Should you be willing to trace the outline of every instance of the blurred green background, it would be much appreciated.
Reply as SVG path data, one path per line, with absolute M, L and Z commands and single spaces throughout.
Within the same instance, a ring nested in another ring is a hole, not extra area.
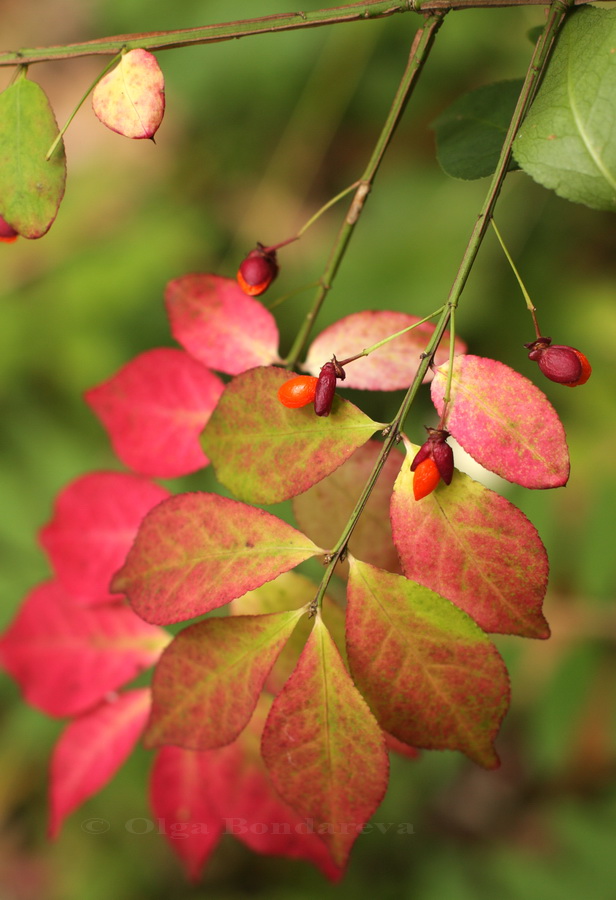
M 157 834 L 129 834 L 124 822 L 149 815 L 146 796 L 149 756 L 140 750 L 106 789 L 69 818 L 57 843 L 46 841 L 46 782 L 49 753 L 63 726 L 26 707 L 11 680 L 0 681 L 0 896 L 1 900 L 131 898 L 347 897 L 439 899 L 614 897 L 616 814 L 616 643 L 614 506 L 616 269 L 614 216 L 567 204 L 518 172 L 508 178 L 496 216 L 533 298 L 545 333 L 584 350 L 594 366 L 592 381 L 576 391 L 541 382 L 565 423 L 572 457 L 572 477 L 566 489 L 534 493 L 506 484 L 501 490 L 534 521 L 549 551 L 552 575 L 545 610 L 554 632 L 549 642 L 496 639 L 511 669 L 513 701 L 498 744 L 503 768 L 488 774 L 455 754 L 424 753 L 418 763 L 394 759 L 389 794 L 375 818 L 396 828 L 359 838 L 343 884 L 331 886 L 306 864 L 257 856 L 225 837 L 197 887 L 187 885 L 171 852 Z M 55 494 L 67 481 L 92 469 L 118 467 L 101 428 L 80 397 L 143 349 L 172 344 L 161 301 L 166 281 L 193 270 L 234 274 L 238 261 L 258 240 L 271 244 L 291 235 L 326 199 L 359 177 L 397 85 L 419 17 L 411 15 L 159 53 L 166 80 L 167 114 L 154 143 L 128 141 L 104 129 L 85 104 L 66 135 L 69 177 L 58 219 L 45 239 L 0 246 L 2 264 L 0 337 L 1 465 L 0 627 L 8 625 L 28 589 L 50 574 L 35 535 L 49 517 Z M 488 183 L 450 181 L 437 166 L 429 123 L 461 92 L 496 79 L 522 76 L 532 50 L 526 31 L 543 21 L 542 8 L 451 13 L 381 171 L 319 326 L 360 308 L 388 308 L 424 315 L 443 303 Z M 290 11 L 288 0 L 34 0 L 0 4 L 5 49 L 82 40 L 117 33 L 176 28 Z M 521 345 L 534 337 L 523 300 L 493 235 L 488 235 L 462 300 L 457 324 L 472 353 L 494 357 L 539 380 Z M 344 206 L 335 208 L 284 254 L 277 290 L 282 294 L 319 277 Z M 102 60 L 86 59 L 33 66 L 29 74 L 43 85 L 61 123 L 99 71 Z M 307 307 L 309 292 L 280 307 L 284 353 Z M 391 416 L 400 397 L 356 395 L 364 410 L 380 418 Z M 432 414 L 424 396 L 406 429 L 418 441 Z M 79 824 L 95 815 L 112 823 L 106 835 L 87 835 Z M 201 473 L 184 483 L 200 488 L 213 485 L 211 473 Z M 413 823 L 413 834 L 397 834 L 397 823 Z M 307 0 L 302 9 L 319 9 L 318 0 Z

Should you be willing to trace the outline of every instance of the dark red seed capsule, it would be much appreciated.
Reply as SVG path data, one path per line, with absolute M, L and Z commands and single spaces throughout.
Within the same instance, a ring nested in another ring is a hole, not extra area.
M 540 338 L 529 344 L 525 345 L 529 351 L 529 358 L 537 362 L 542 373 L 551 381 L 570 386 L 576 386 L 587 381 L 591 373 L 591 368 L 585 356 L 578 350 L 572 347 L 563 345 L 551 345 L 551 338 Z
M 336 367 L 333 362 L 328 362 L 321 368 L 317 383 L 314 401 L 314 408 L 317 416 L 328 416 L 331 410 L 335 393 L 336 383 L 337 378 Z
M 422 445 L 412 461 L 410 468 L 414 472 L 421 463 L 427 459 L 433 460 L 444 483 L 450 485 L 453 475 L 453 451 L 446 441 L 450 434 L 444 429 L 437 429 L 428 427 L 428 440 Z
M 236 276 L 238 283 L 244 292 L 251 296 L 258 296 L 266 290 L 278 274 L 278 267 L 275 250 L 269 250 L 258 244 L 256 249 L 252 250 L 244 260 L 240 266 Z

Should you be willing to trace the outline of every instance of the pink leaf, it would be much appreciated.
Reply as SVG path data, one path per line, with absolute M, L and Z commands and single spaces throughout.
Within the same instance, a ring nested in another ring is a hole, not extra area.
M 322 551 L 298 531 L 270 513 L 215 494 L 193 493 L 175 496 L 161 504 L 145 518 L 124 566 L 113 580 L 112 589 L 127 594 L 136 612 L 146 620 L 161 624 L 176 622 L 204 614 L 259 586 Z
M 359 359 L 348 365 L 344 382 L 339 382 L 338 387 L 388 391 L 409 388 L 421 361 L 420 355 L 425 349 L 434 331 L 434 324 L 424 323 L 372 352 L 369 356 Z M 340 360 L 355 355 L 387 337 L 419 321 L 419 317 L 400 312 L 380 310 L 367 310 L 346 316 L 327 328 L 318 336 L 310 347 L 304 368 L 317 376 L 322 365 L 334 355 Z M 449 332 L 446 332 L 435 357 L 437 365 L 448 359 Z M 456 353 L 463 353 L 467 347 L 459 338 L 456 342 Z M 431 375 L 429 371 L 423 381 L 430 381 Z
M 144 622 L 122 603 L 113 603 L 91 607 L 78 606 L 57 582 L 48 582 L 34 589 L 24 602 L 16 618 L 0 640 L 0 662 L 20 685 L 27 701 L 52 716 L 72 716 L 88 709 L 101 700 L 107 692 L 115 690 L 156 661 L 170 638 L 165 632 Z
M 186 748 L 204 750 L 222 746 L 234 740 L 247 724 L 254 710 L 267 675 L 303 613 L 293 610 L 266 615 L 221 617 L 211 618 L 184 629 L 169 645 L 157 665 L 153 680 L 153 706 L 145 740 L 148 747 L 164 744 L 180 745 Z
M 210 462 L 202 451 L 198 438 L 225 388 L 219 378 L 183 351 L 169 348 L 160 348 L 148 351 L 136 357 L 109 380 L 85 393 L 86 400 L 99 417 L 110 434 L 114 450 L 123 463 L 143 475 L 162 478 L 172 478 L 196 471 Z
M 118 697 L 107 699 L 99 706 L 73 720 L 67 727 L 55 747 L 51 763 L 50 786 L 50 837 L 57 837 L 64 819 L 83 802 L 104 787 L 131 753 L 144 727 L 148 715 L 150 703 L 150 690 L 145 688 L 126 692 Z
M 554 409 L 545 396 L 532 382 L 509 367 L 495 360 L 468 355 L 455 358 L 451 389 L 451 400 L 445 426 L 468 453 L 484 467 L 506 479 L 528 488 L 550 488 L 565 485 L 569 475 L 569 459 L 564 429 Z M 442 365 L 437 371 L 431 386 L 432 399 L 439 413 L 443 411 L 443 397 L 446 386 L 448 365 Z
M 154 816 L 164 826 L 164 833 L 171 847 L 184 863 L 189 878 L 193 881 L 198 880 L 203 866 L 218 842 L 223 826 L 222 820 L 211 800 L 210 757 L 207 753 L 190 751 L 170 746 L 161 749 L 157 754 L 151 776 L 151 804 Z
M 165 299 L 173 336 L 191 355 L 208 367 L 234 376 L 253 367 L 280 362 L 277 351 L 279 335 L 274 317 L 260 302 L 244 294 L 235 280 L 211 274 L 189 274 L 167 284 Z
M 160 501 L 169 496 L 169 492 L 145 479 L 133 475 L 116 472 L 98 472 L 83 476 L 70 484 L 57 496 L 53 520 L 41 530 L 40 541 L 48 554 L 55 572 L 67 591 L 84 603 L 109 599 L 107 594 L 112 576 L 122 564 L 134 539 L 143 516 Z
M 134 49 L 122 55 L 118 65 L 100 80 L 94 89 L 92 99 L 94 112 L 101 122 L 113 131 L 132 139 L 153 138 L 163 118 L 165 106 L 164 87 L 164 79 L 155 57 L 145 49 Z
M 442 484 L 430 495 L 419 501 L 413 497 L 413 476 L 407 463 L 400 471 L 391 501 L 391 515 L 395 541 L 406 576 L 440 594 L 466 612 L 486 631 L 521 635 L 526 637 L 547 638 L 550 631 L 541 610 L 548 579 L 548 563 L 546 551 L 536 530 L 520 510 L 499 495 L 461 473 L 455 472 L 450 486 Z

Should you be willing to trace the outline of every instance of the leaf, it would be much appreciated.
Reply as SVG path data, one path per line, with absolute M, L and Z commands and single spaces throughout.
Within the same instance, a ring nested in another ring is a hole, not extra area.
M 92 105 L 95 114 L 100 121 L 111 130 L 132 139 L 153 138 L 162 121 L 165 109 L 164 78 L 161 70 L 154 55 L 143 49 L 135 49 L 123 54 L 118 64 L 97 83 L 92 95 Z
M 460 750 L 483 767 L 492 768 L 499 764 L 492 745 L 509 703 L 509 684 L 506 668 L 495 646 L 469 617 L 437 594 L 405 578 L 352 559 L 347 595 L 347 644 L 350 667 L 354 680 L 377 717 L 382 728 L 406 744 L 418 747 Z
M 258 301 L 244 293 L 235 280 L 211 274 L 189 274 L 168 283 L 165 294 L 166 307 L 173 336 L 193 357 L 208 367 L 234 376 L 251 368 L 280 361 L 277 351 L 279 336 L 276 322 L 272 314 Z
M 447 174 L 455 178 L 471 180 L 491 175 L 495 170 L 506 134 L 523 84 L 522 78 L 482 86 L 457 98 L 431 125 L 436 134 L 437 156 L 440 165 Z M 512 160 L 509 166 L 510 171 L 520 167 Z
M 564 198 L 596 209 L 616 211 L 616 80 L 616 9 L 588 8 L 578 9 L 569 15 L 560 33 L 541 86 L 514 142 L 513 152 L 520 166 L 536 181 Z
M 156 756 L 151 774 L 150 789 L 150 800 L 153 813 L 171 847 L 183 862 L 188 876 L 193 881 L 198 881 L 203 866 L 217 845 L 223 829 L 223 821 L 211 802 L 210 755 L 170 746 L 161 749 Z
M 380 804 L 386 789 L 388 774 L 388 762 L 382 733 L 364 701 L 351 681 L 333 641 L 321 619 L 317 617 L 314 627 L 292 676 L 274 701 L 263 731 L 262 753 L 273 783 L 285 801 L 301 815 L 310 817 L 329 849 L 336 864 L 343 867 L 354 842 L 363 825 Z
M 352 404 L 336 396 L 329 417 L 317 417 L 312 406 L 296 409 L 285 408 L 277 398 L 278 387 L 291 377 L 289 373 L 277 367 L 253 369 L 238 376 L 228 385 L 202 436 L 202 444 L 214 467 L 219 481 L 241 499 L 251 503 L 272 504 L 303 492 L 337 468 L 382 425 L 371 420 Z
M 122 462 L 142 475 L 163 478 L 171 478 L 191 473 L 207 465 L 209 461 L 203 452 L 198 439 L 224 388 L 219 378 L 183 351 L 170 348 L 159 348 L 142 353 L 126 365 L 112 378 L 86 392 L 85 399 L 109 432 L 114 450 Z
M 502 497 L 460 472 L 455 472 L 450 486 L 442 484 L 431 494 L 418 503 L 413 496 L 413 474 L 405 464 L 399 474 L 391 501 L 391 515 L 394 538 L 405 575 L 446 598 L 470 615 L 483 630 L 539 638 L 549 638 L 549 628 L 541 612 L 542 601 L 547 588 L 548 576 L 547 554 L 536 530 L 522 512 Z
M 337 383 L 340 388 L 353 388 L 385 391 L 407 389 L 414 378 L 421 360 L 420 355 L 425 349 L 434 331 L 434 324 L 424 323 L 364 357 L 348 365 L 344 382 Z M 349 357 L 420 320 L 418 317 L 395 311 L 367 310 L 346 316 L 323 331 L 310 346 L 304 368 L 318 377 L 321 366 L 335 355 L 339 360 Z M 436 364 L 444 363 L 449 357 L 448 342 L 450 337 L 447 331 L 435 356 Z M 458 353 L 463 353 L 467 346 L 457 338 L 456 347 Z M 423 382 L 432 380 L 429 371 Z
M 293 500 L 293 511 L 300 527 L 305 534 L 319 539 L 323 546 L 330 548 L 338 541 L 360 494 L 370 475 L 383 444 L 372 439 L 356 450 L 344 464 L 330 475 Z M 349 550 L 354 555 L 390 571 L 401 572 L 396 548 L 393 543 L 389 515 L 390 496 L 402 461 L 401 453 L 394 451 L 389 455 L 349 542 Z M 348 572 L 348 562 L 337 566 L 336 574 L 346 576 Z
M 481 465 L 504 478 L 528 488 L 542 489 L 563 486 L 567 482 L 569 474 L 569 458 L 564 429 L 555 411 L 544 394 L 529 380 L 504 364 L 490 359 L 468 355 L 455 358 L 451 390 L 451 402 L 445 426 L 463 448 Z M 449 365 L 443 365 L 437 370 L 431 386 L 432 401 L 441 415 Z
M 110 696 L 94 709 L 81 715 L 69 724 L 55 746 L 51 762 L 50 785 L 50 836 L 55 837 L 59 834 L 63 819 L 108 783 L 132 751 L 144 727 L 150 708 L 150 690 L 144 688 L 127 692 L 119 696 Z
M 123 567 L 113 579 L 112 590 L 127 594 L 135 611 L 145 620 L 159 624 L 169 624 L 204 614 L 255 588 L 322 551 L 296 529 L 269 513 L 215 494 L 189 493 L 169 498 L 145 517 Z
M 48 162 L 44 157 L 58 134 L 58 127 L 47 97 L 41 87 L 28 79 L 22 74 L 0 94 L 0 214 L 15 231 L 27 238 L 40 238 L 48 231 L 54 221 L 64 193 L 66 177 L 66 164 L 63 143 L 59 144 Z
M 39 538 L 59 579 L 66 590 L 83 604 L 109 600 L 109 585 L 112 577 L 123 563 L 143 516 L 159 502 L 169 496 L 169 491 L 138 476 L 116 472 L 96 472 L 80 477 L 65 487 L 57 497 L 52 521 L 41 530 Z
M 70 716 L 78 714 L 94 706 L 110 691 L 114 691 L 157 660 L 170 638 L 165 632 L 144 622 L 122 603 L 113 603 L 91 607 L 78 606 L 57 582 L 47 582 L 34 589 L 24 601 L 16 618 L 0 640 L 0 663 L 20 685 L 26 699 L 30 704 L 52 716 Z
M 265 679 L 304 611 L 292 611 L 264 615 L 212 618 L 184 629 L 165 650 L 154 672 L 152 711 L 145 738 L 145 745 L 150 748 L 163 744 L 172 744 L 191 749 L 205 750 L 223 746 L 234 740 L 247 724 L 254 710 Z
M 295 572 L 286 572 L 274 580 L 233 600 L 231 605 L 233 615 L 261 615 L 286 610 L 299 609 L 311 603 L 315 598 L 318 588 L 314 581 Z M 312 620 L 304 615 L 299 621 L 279 655 L 265 682 L 265 689 L 276 695 L 282 688 L 295 668 L 301 652 L 312 629 Z M 329 596 L 325 595 L 321 610 L 323 619 L 343 658 L 345 657 L 344 612 Z

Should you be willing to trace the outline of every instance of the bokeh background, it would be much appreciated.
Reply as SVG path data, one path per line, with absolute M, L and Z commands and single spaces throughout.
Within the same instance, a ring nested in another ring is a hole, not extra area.
M 9 678 L 0 679 L 0 897 L 4 900 L 82 900 L 178 897 L 229 900 L 240 898 L 378 897 L 420 900 L 585 896 L 613 900 L 616 881 L 616 761 L 615 454 L 616 232 L 614 216 L 568 204 L 517 172 L 508 178 L 496 215 L 533 298 L 545 333 L 585 350 L 594 367 L 591 381 L 577 390 L 541 383 L 567 427 L 573 472 L 567 489 L 534 493 L 507 484 L 501 488 L 536 524 L 549 552 L 552 576 L 545 609 L 554 633 L 548 642 L 496 639 L 511 669 L 513 701 L 498 744 L 503 768 L 488 774 L 454 753 L 424 753 L 418 762 L 394 759 L 389 794 L 374 820 L 394 826 L 358 839 L 345 880 L 334 888 L 305 863 L 256 856 L 226 836 L 197 886 L 188 885 L 163 837 L 126 831 L 126 822 L 149 814 L 146 798 L 149 754 L 138 751 L 109 786 L 69 818 L 57 843 L 46 841 L 46 784 L 49 753 L 63 726 L 26 706 Z M 167 280 L 194 270 L 231 275 L 256 240 L 272 244 L 292 234 L 324 201 L 360 176 L 401 74 L 419 15 L 410 15 L 159 53 L 166 80 L 167 114 L 155 142 L 131 142 L 105 130 L 85 103 L 66 135 L 69 174 L 66 195 L 55 224 L 43 240 L 0 246 L 1 588 L 0 627 L 8 625 L 26 592 L 50 573 L 35 536 L 49 517 L 54 496 L 70 479 L 93 469 L 119 467 L 101 427 L 81 399 L 83 390 L 106 379 L 139 351 L 172 344 L 161 299 Z M 387 308 L 423 315 L 443 303 L 488 183 L 451 181 L 438 169 L 430 123 L 459 93 L 490 81 L 523 76 L 532 48 L 526 32 L 543 21 L 542 8 L 451 13 L 375 185 L 319 326 L 360 308 Z M 169 29 L 289 11 L 288 0 L 32 0 L 22 3 L 0 0 L 1 43 L 8 49 L 74 41 L 119 33 Z M 539 380 L 521 345 L 534 337 L 522 297 L 493 235 L 488 234 L 462 300 L 457 324 L 472 353 L 494 357 Z M 284 293 L 318 278 L 345 205 L 332 209 L 301 241 L 285 250 L 276 291 Z M 44 85 L 61 124 L 101 68 L 101 58 L 33 65 L 29 74 Z M 278 310 L 285 351 L 306 309 L 311 293 L 304 293 Z M 354 397 L 374 416 L 392 416 L 399 395 Z M 418 441 L 434 411 L 423 396 L 406 429 Z M 106 834 L 86 834 L 80 823 L 95 816 L 112 823 Z M 206 490 L 215 483 L 207 471 L 182 484 Z M 319 9 L 319 0 L 305 0 L 303 9 Z

